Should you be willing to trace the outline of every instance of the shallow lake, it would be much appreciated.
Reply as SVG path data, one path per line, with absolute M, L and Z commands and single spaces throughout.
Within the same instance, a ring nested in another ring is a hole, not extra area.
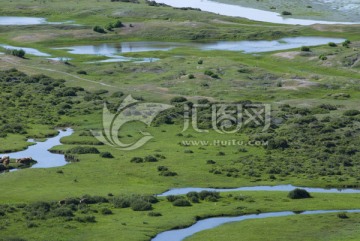
M 49 24 L 56 24 L 71 23 L 74 21 L 58 22 L 46 22 L 48 21 L 44 18 L 34 17 L 27 17 L 9 16 L 0 16 L 0 25 L 5 25 L 9 26 L 16 25 L 30 25 Z
M 119 56 L 118 54 L 143 52 L 152 51 L 168 51 L 175 48 L 184 47 L 197 48 L 203 50 L 213 50 L 236 51 L 241 51 L 247 53 L 257 53 L 299 48 L 302 46 L 314 46 L 323 45 L 330 42 L 341 43 L 346 39 L 337 38 L 315 37 L 289 37 L 271 41 L 223 41 L 203 43 L 196 42 L 188 43 L 166 42 L 132 42 L 112 43 L 96 45 L 75 46 L 56 48 L 57 49 L 67 50 L 70 54 L 79 54 L 99 56 L 105 56 L 113 59 L 100 61 L 103 62 L 112 62 L 117 59 L 125 61 L 131 61 L 135 58 Z M 150 60 L 153 58 L 149 58 L 146 60 Z
M 357 24 L 354 22 L 337 22 L 314 20 L 310 20 L 290 18 L 281 16 L 279 13 L 238 6 L 239 5 L 233 5 L 207 0 L 155 0 L 159 3 L 164 3 L 173 7 L 188 7 L 197 8 L 202 9 L 200 10 L 227 16 L 238 17 L 246 18 L 252 20 L 265 22 L 282 24 L 299 25 L 310 25 L 319 23 L 322 24 Z
M 69 128 L 65 130 L 59 130 L 59 134 L 57 136 L 50 138 L 43 142 L 36 142 L 31 139 L 27 141 L 31 142 L 35 142 L 35 145 L 30 146 L 25 150 L 18 152 L 4 154 L 0 154 L 0 156 L 10 156 L 10 158 L 16 158 L 14 159 L 20 158 L 31 157 L 38 162 L 30 168 L 47 168 L 63 166 L 67 164 L 64 155 L 60 154 L 56 154 L 52 153 L 48 150 L 57 145 L 61 145 L 60 139 L 66 136 L 70 136 L 74 131 Z
M 224 217 L 210 218 L 202 220 L 197 222 L 193 225 L 187 228 L 175 230 L 166 231 L 157 235 L 152 241 L 181 241 L 188 237 L 189 237 L 199 232 L 206 230 L 212 229 L 219 226 L 227 223 L 244 221 L 254 219 L 261 219 L 273 217 L 284 217 L 296 215 L 307 215 L 322 214 L 342 212 L 355 213 L 359 213 L 360 210 L 318 210 L 314 211 L 307 211 L 300 213 L 296 213 L 289 211 L 279 212 L 265 213 L 259 214 L 245 215 L 233 217 Z

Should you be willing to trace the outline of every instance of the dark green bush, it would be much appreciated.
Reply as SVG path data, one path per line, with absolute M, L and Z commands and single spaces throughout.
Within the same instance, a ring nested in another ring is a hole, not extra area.
M 173 206 L 182 207 L 192 206 L 190 202 L 188 200 L 181 198 L 182 199 L 178 199 L 173 202 L 172 201 Z
M 95 223 L 96 221 L 96 220 L 95 216 L 85 216 L 81 217 L 76 217 L 75 220 L 81 223 Z
M 168 167 L 162 166 L 158 166 L 157 169 L 159 171 L 168 171 L 169 170 Z
M 79 70 L 78 72 L 77 70 L 77 74 L 86 75 L 87 75 L 87 72 L 83 70 Z
M 194 197 L 195 197 L 199 198 L 199 196 L 200 198 L 199 193 L 192 191 L 194 192 L 190 192 L 185 195 L 189 198 Z
M 180 97 L 174 97 L 169 101 L 172 103 L 182 103 L 187 101 L 188 100 L 184 97 L 178 96 Z
M 158 217 L 163 215 L 159 212 L 150 212 L 149 211 L 148 216 L 153 217 Z
M 164 171 L 162 172 L 158 175 L 168 177 L 176 176 L 179 175 L 175 172 L 169 171 Z
M 131 207 L 133 211 L 145 211 L 152 210 L 152 207 L 151 203 L 141 200 L 137 200 L 131 203 Z
M 116 21 L 116 22 L 112 24 L 113 28 L 119 28 L 124 27 L 124 24 L 119 20 Z
M 61 207 L 57 208 L 51 211 L 51 215 L 55 217 L 72 217 L 74 216 L 73 212 L 70 208 L 64 207 Z
M 130 207 L 130 205 L 131 203 L 129 198 L 124 196 L 117 196 L 119 197 L 115 197 L 111 199 L 111 203 L 113 204 L 115 208 L 125 208 Z
M 124 96 L 124 93 L 121 91 L 116 91 L 118 92 L 114 92 L 111 96 L 112 97 L 118 98 Z
M 195 78 L 194 74 L 191 74 L 187 77 L 190 79 L 195 79 Z
M 99 26 L 94 26 L 93 31 L 100 33 L 106 33 L 106 31 L 104 30 L 105 29 Z
M 26 52 L 22 49 L 12 49 L 14 50 L 10 50 L 11 55 L 22 58 L 25 56 Z
M 341 219 L 346 219 L 350 218 L 346 215 L 348 214 L 344 212 L 342 213 L 337 214 L 337 217 Z
M 206 70 L 205 69 L 204 74 L 211 77 L 215 79 L 219 79 L 219 76 L 210 70 Z
M 170 202 L 174 202 L 175 200 L 183 198 L 184 197 L 174 195 L 170 195 L 165 198 Z
M 158 159 L 156 157 L 149 155 L 150 156 L 146 156 L 144 159 L 145 162 L 158 162 Z
M 283 15 L 285 16 L 292 15 L 292 13 L 288 11 L 283 11 L 282 14 Z
M 344 112 L 344 115 L 347 116 L 355 116 L 360 114 L 360 111 L 358 110 L 348 110 Z
M 208 200 L 210 198 L 213 200 L 214 199 L 218 200 L 220 197 L 220 193 L 218 192 L 213 191 L 209 191 L 203 190 L 205 191 L 201 191 L 199 194 L 199 198 L 202 200 Z
M 140 163 L 144 162 L 144 159 L 140 157 L 133 157 L 130 161 L 130 162 L 135 163 Z
M 337 44 L 333 42 L 330 42 L 327 44 L 331 47 L 337 47 Z
M 111 209 L 106 208 L 103 208 L 101 211 L 102 214 L 105 215 L 110 215 L 114 213 L 110 210 Z
M 101 152 L 100 155 L 102 158 L 114 158 L 112 154 L 109 152 Z
M 85 203 L 88 204 L 106 203 L 110 202 L 109 201 L 107 198 L 100 196 L 96 196 L 84 195 L 81 200 Z
M 288 197 L 292 199 L 302 199 L 311 198 L 311 196 L 305 189 L 301 189 L 297 188 L 298 189 L 295 189 L 289 192 Z
M 309 52 L 310 51 L 310 47 L 306 46 L 302 46 L 300 50 L 304 52 Z
M 67 151 L 67 153 L 74 154 L 98 154 L 100 153 L 97 148 L 93 147 L 86 147 L 82 146 L 78 146 L 73 148 L 72 148 Z

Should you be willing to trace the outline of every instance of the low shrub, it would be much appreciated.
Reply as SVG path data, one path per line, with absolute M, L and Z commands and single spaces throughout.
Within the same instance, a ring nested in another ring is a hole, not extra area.
M 114 156 L 109 152 L 101 152 L 100 155 L 100 157 L 105 158 L 114 158 Z
M 140 157 L 133 157 L 130 161 L 130 162 L 135 163 L 143 163 L 144 161 L 144 159 Z
M 83 70 L 79 70 L 78 72 L 77 70 L 77 74 L 83 75 L 87 75 L 87 72 Z
M 337 44 L 333 42 L 330 42 L 327 44 L 331 47 L 337 47 Z
M 204 190 L 199 193 L 199 198 L 202 200 L 210 200 L 208 199 L 214 200 L 214 199 L 218 200 L 220 197 L 220 193 L 218 192 L 212 191 L 208 191 Z
M 173 176 L 177 176 L 178 174 L 176 172 L 168 171 L 164 171 L 159 174 L 161 176 L 169 177 Z
M 164 166 L 158 166 L 157 169 L 159 171 L 168 171 L 169 170 L 168 167 Z
M 26 52 L 22 49 L 12 49 L 14 50 L 9 50 L 10 54 L 17 57 L 22 58 L 25 56 Z
M 106 33 L 105 29 L 99 26 L 94 26 L 93 31 L 100 33 Z
M 170 202 L 173 202 L 178 199 L 181 199 L 183 197 L 174 195 L 170 195 L 165 198 Z
M 118 92 L 114 92 L 111 96 L 112 97 L 118 98 L 124 96 L 124 93 L 121 91 L 116 91 Z
M 297 188 L 298 189 L 295 189 L 289 192 L 288 197 L 292 199 L 302 199 L 311 198 L 311 196 L 305 189 L 301 189 Z
M 192 206 L 190 202 L 188 200 L 181 198 L 179 199 L 178 199 L 173 202 L 172 201 L 173 206 L 182 207 Z
M 292 15 L 292 13 L 288 11 L 283 11 L 281 14 L 285 16 Z
M 105 215 L 110 215 L 114 213 L 110 210 L 111 209 L 106 208 L 103 208 L 101 211 L 102 214 Z
M 355 116 L 360 114 L 360 111 L 358 110 L 348 110 L 344 112 L 344 115 L 347 116 Z
M 300 50 L 304 52 L 310 52 L 310 47 L 306 46 L 302 46 Z
M 187 101 L 188 100 L 184 97 L 178 96 L 180 97 L 174 97 L 169 101 L 172 103 L 182 103 Z
M 51 211 L 51 215 L 54 217 L 72 217 L 74 216 L 73 212 L 70 208 L 66 207 L 61 207 L 57 208 Z
M 348 219 L 349 217 L 348 218 L 347 213 L 343 212 L 345 213 L 341 213 L 337 214 L 337 217 L 341 219 Z
M 81 223 L 95 223 L 96 221 L 96 220 L 95 216 L 85 216 L 81 217 L 77 217 L 76 216 L 75 221 L 77 221 Z
M 79 146 L 72 148 L 67 151 L 67 153 L 74 154 L 98 154 L 100 153 L 97 148 L 93 147 L 88 147 Z
M 158 212 L 150 212 L 149 211 L 148 216 L 153 217 L 157 217 L 162 216 L 162 214 Z
M 149 155 L 150 156 L 146 156 L 144 159 L 145 162 L 158 162 L 158 159 L 156 157 Z
M 131 203 L 131 207 L 133 211 L 145 211 L 152 210 L 152 205 L 148 202 L 142 200 L 138 200 Z

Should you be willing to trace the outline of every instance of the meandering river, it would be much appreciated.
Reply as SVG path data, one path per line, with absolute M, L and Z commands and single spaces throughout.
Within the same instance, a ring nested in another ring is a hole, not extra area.
M 323 214 L 343 212 L 354 213 L 360 213 L 360 208 L 355 210 L 323 210 L 305 211 L 301 213 L 297 213 L 290 211 L 276 212 L 256 214 L 236 216 L 237 217 L 222 217 L 210 218 L 199 221 L 189 227 L 181 229 L 166 231 L 159 234 L 154 238 L 153 237 L 152 241 L 181 241 L 199 232 L 211 229 L 227 223 L 244 221 L 254 219 L 261 219 L 275 217 L 284 217 L 296 215 L 306 215 Z M 263 239 L 266 240 L 266 238 Z
M 282 17 L 279 13 L 251 8 L 228 4 L 207 0 L 154 0 L 159 3 L 163 3 L 171 6 L 180 8 L 185 7 L 199 8 L 203 11 L 210 12 L 226 16 L 248 18 L 246 19 L 264 22 L 293 25 L 302 25 L 325 24 L 359 24 L 359 22 L 337 22 L 316 20 L 304 19 L 298 19 L 287 17 Z
M 69 136 L 74 132 L 70 127 L 65 130 L 59 130 L 59 134 L 57 136 L 50 138 L 43 142 L 36 142 L 31 139 L 27 141 L 31 142 L 35 142 L 35 144 L 29 147 L 25 150 L 17 152 L 4 154 L 0 154 L 0 156 L 6 155 L 11 157 L 9 158 L 20 158 L 31 157 L 38 162 L 30 168 L 47 168 L 63 166 L 67 164 L 64 155 L 52 153 L 48 150 L 55 146 L 61 145 L 60 139 L 65 136 Z

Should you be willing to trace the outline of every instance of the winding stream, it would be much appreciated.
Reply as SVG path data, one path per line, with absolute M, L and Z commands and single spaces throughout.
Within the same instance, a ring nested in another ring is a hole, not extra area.
M 159 234 L 154 238 L 153 237 L 152 241 L 181 241 L 199 232 L 206 230 L 212 229 L 219 226 L 227 223 L 244 221 L 254 219 L 261 219 L 273 217 L 284 217 L 296 215 L 306 215 L 323 214 L 343 212 L 354 213 L 360 213 L 360 208 L 355 210 L 323 210 L 307 211 L 300 213 L 295 213 L 291 211 L 276 212 L 257 214 L 245 215 L 233 217 L 222 217 L 210 218 L 199 221 L 187 228 L 175 230 L 166 231 Z
M 198 8 L 204 11 L 210 12 L 226 16 L 246 18 L 250 20 L 280 24 L 299 25 L 327 24 L 359 24 L 359 22 L 336 22 L 328 21 L 299 19 L 284 17 L 278 13 L 269 11 L 260 10 L 252 8 L 243 7 L 236 5 L 226 4 L 208 0 L 154 0 L 157 2 L 166 4 L 170 6 L 179 8 L 186 7 Z
M 67 164 L 64 155 L 60 154 L 56 154 L 52 153 L 48 150 L 57 145 L 61 145 L 60 139 L 63 137 L 69 136 L 74 132 L 70 127 L 65 130 L 59 130 L 59 134 L 57 136 L 50 138 L 43 142 L 36 142 L 31 139 L 27 142 L 35 142 L 36 144 L 29 147 L 25 150 L 17 152 L 4 154 L 0 154 L 1 157 L 6 155 L 11 157 L 9 158 L 20 158 L 31 157 L 38 162 L 30 168 L 47 168 L 63 166 Z
M 299 188 L 307 190 L 308 192 L 321 193 L 360 193 L 360 189 L 352 189 L 348 188 L 344 189 L 328 188 L 330 189 L 324 188 L 299 187 L 291 185 L 278 185 L 276 186 L 256 186 L 250 187 L 228 188 L 198 188 L 194 187 L 194 188 L 190 187 L 186 188 L 177 188 L 171 189 L 163 193 L 158 195 L 159 196 L 178 195 L 184 195 L 190 192 L 212 191 L 221 192 L 246 191 L 275 191 L 288 192 L 294 190 L 295 188 Z
M 223 224 L 253 219 L 260 219 L 274 217 L 281 217 L 299 214 L 291 211 L 284 211 L 282 212 L 276 212 L 256 214 L 236 216 L 237 217 L 218 217 L 205 219 L 197 222 L 192 226 L 182 229 L 165 231 L 157 235 L 152 241 L 181 241 L 199 232 L 217 227 Z M 244 191 L 277 191 L 288 192 L 297 188 L 305 189 L 309 192 L 318 193 L 360 193 L 360 189 L 342 189 L 328 188 L 330 189 L 322 188 L 300 187 L 290 185 L 279 185 L 275 186 L 256 186 L 250 187 L 228 188 L 175 188 L 158 195 L 158 196 L 162 197 L 170 195 L 184 195 L 190 192 L 213 191 L 221 192 Z M 342 212 L 360 212 L 360 210 L 317 210 L 315 211 L 305 211 L 301 213 L 302 215 L 313 214 L 320 214 Z

